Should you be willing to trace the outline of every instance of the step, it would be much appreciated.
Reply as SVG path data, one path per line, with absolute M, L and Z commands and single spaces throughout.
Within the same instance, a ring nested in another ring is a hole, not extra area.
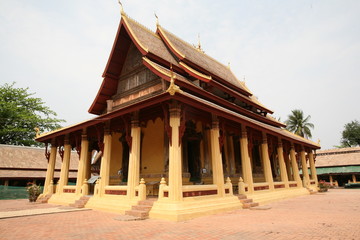
M 253 201 L 253 199 L 240 199 L 240 202 L 243 203 L 252 203 Z
M 145 211 L 149 212 L 151 210 L 152 206 L 148 205 L 134 205 L 136 206 L 132 206 L 132 210 L 138 210 Z
M 259 203 L 252 202 L 250 203 L 243 203 L 243 204 L 242 208 L 245 209 L 247 209 L 253 207 L 259 206 Z
M 149 215 L 150 214 L 146 211 L 136 210 L 127 210 L 129 211 L 125 211 L 125 215 L 129 215 L 131 216 L 143 218 L 147 218 Z
M 239 200 L 244 199 L 245 199 L 248 197 L 244 194 L 238 194 L 237 196 Z
M 138 204 L 139 205 L 153 206 L 153 205 L 155 201 L 151 200 L 142 200 L 144 201 L 139 201 Z

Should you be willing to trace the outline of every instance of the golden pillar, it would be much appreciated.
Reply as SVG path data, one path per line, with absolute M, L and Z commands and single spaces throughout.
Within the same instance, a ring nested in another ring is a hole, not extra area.
M 308 170 L 307 163 L 306 159 L 305 152 L 304 148 L 302 148 L 301 153 L 300 153 L 302 165 L 303 179 L 303 185 L 304 187 L 308 187 L 310 183 L 309 173 Z
M 253 180 L 251 162 L 249 155 L 248 148 L 248 139 L 247 135 L 246 126 L 242 124 L 241 129 L 241 133 L 240 144 L 241 154 L 242 172 L 244 183 L 247 184 L 247 188 L 248 193 L 253 193 L 254 191 Z
M 272 173 L 271 164 L 269 156 L 267 138 L 267 136 L 265 132 L 263 132 L 262 135 L 262 141 L 261 148 L 264 168 L 264 173 L 266 182 L 269 184 L 269 188 L 270 190 L 274 190 L 274 183 Z
M 283 147 L 281 139 L 279 137 L 278 143 L 277 152 L 279 164 L 280 169 L 281 181 L 284 182 L 285 186 L 285 188 L 289 188 L 289 182 L 286 165 L 284 158 L 283 149 Z
M 169 201 L 181 201 L 183 197 L 182 192 L 182 164 L 181 143 L 179 137 L 180 118 L 181 108 L 174 102 L 170 107 L 169 111 L 170 115 L 169 123 L 171 128 L 171 140 L 169 144 Z
M 218 196 L 225 196 L 224 180 L 223 167 L 222 163 L 222 159 L 219 140 L 220 134 L 219 127 L 219 123 L 216 116 L 213 116 L 212 123 L 212 127 L 210 131 L 211 153 L 212 164 L 213 176 L 213 182 L 216 186 L 217 184 L 218 192 Z
M 313 151 L 311 149 L 310 152 L 308 154 L 310 166 L 311 172 L 311 179 L 314 180 L 315 180 L 315 184 L 316 186 L 318 185 L 318 181 L 316 169 L 315 164 Z
M 89 142 L 86 135 L 85 130 L 82 135 L 81 146 L 81 150 L 79 163 L 78 168 L 76 186 L 76 194 L 81 194 L 81 188 L 84 182 L 85 176 L 85 168 L 86 162 L 88 155 Z
M 101 159 L 100 170 L 100 177 L 99 190 L 100 196 L 104 195 L 105 193 L 105 187 L 109 185 L 110 165 L 111 155 L 112 141 L 112 137 L 111 133 L 107 127 L 105 127 L 104 132 L 104 136 L 103 143 L 104 145 L 103 150 L 103 154 Z M 84 164 L 84 177 L 86 173 L 86 164 Z
M 50 155 L 48 162 L 47 170 L 46 175 L 44 186 L 43 195 L 50 194 L 54 193 L 53 192 L 53 190 L 49 191 L 49 186 L 52 184 L 50 184 L 53 180 L 54 176 L 54 172 L 55 166 L 56 161 L 57 147 L 54 142 L 53 142 L 51 146 Z
M 69 169 L 70 160 L 71 152 L 71 146 L 69 143 L 68 137 L 67 136 L 64 142 L 64 153 L 62 161 L 60 176 L 59 183 L 58 183 L 59 185 L 58 190 L 59 188 L 59 193 L 62 194 L 63 192 L 63 187 L 67 185 L 68 181 Z
M 302 182 L 299 174 L 299 170 L 296 158 L 295 152 L 295 148 L 293 144 L 293 142 L 291 145 L 290 154 L 292 169 L 294 181 L 298 182 L 297 183 L 297 187 L 302 187 Z
M 127 184 L 128 188 L 127 195 L 130 199 L 135 198 L 135 188 L 138 184 L 139 186 L 140 178 L 139 180 L 140 162 L 140 158 L 141 136 L 141 129 L 139 124 L 138 113 L 139 112 L 135 112 L 132 119 L 131 124 L 131 136 L 132 140 L 131 147 L 131 151 L 129 155 L 128 177 L 128 181 Z
M 357 182 L 355 174 L 352 174 L 352 178 L 354 184 L 355 183 Z

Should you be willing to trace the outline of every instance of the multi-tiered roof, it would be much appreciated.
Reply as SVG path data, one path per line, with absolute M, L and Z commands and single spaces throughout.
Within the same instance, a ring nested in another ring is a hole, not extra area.
M 237 79 L 229 67 L 222 64 L 206 54 L 199 48 L 187 43 L 157 24 L 155 33 L 148 29 L 123 13 L 111 52 L 103 74 L 103 82 L 88 112 L 100 116 L 94 119 L 50 133 L 42 135 L 38 140 L 44 140 L 68 132 L 77 131 L 84 127 L 90 126 L 103 119 L 110 119 L 130 111 L 131 107 L 147 106 L 168 100 L 172 98 L 213 113 L 226 115 L 226 118 L 236 121 L 244 121 L 250 126 L 262 129 L 293 141 L 299 142 L 313 148 L 320 148 L 317 144 L 293 134 L 282 128 L 286 126 L 270 116 L 273 112 L 258 101 L 244 83 Z M 173 78 L 177 86 L 181 88 L 182 92 L 171 96 L 164 90 L 151 95 L 138 101 L 129 102 L 123 106 L 119 106 L 109 113 L 107 101 L 114 100 L 114 96 L 118 95 L 118 89 L 119 79 L 130 47 L 133 43 L 141 54 L 143 65 L 162 79 L 169 82 Z

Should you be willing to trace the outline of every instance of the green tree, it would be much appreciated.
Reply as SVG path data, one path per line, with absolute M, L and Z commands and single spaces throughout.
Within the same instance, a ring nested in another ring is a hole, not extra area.
M 342 131 L 341 147 L 349 147 L 360 146 L 360 125 L 359 121 L 355 120 L 349 123 L 345 124 L 343 132 Z
M 292 109 L 292 114 L 288 115 L 288 120 L 284 121 L 287 126 L 286 128 L 290 131 L 300 136 L 307 138 L 311 138 L 312 136 L 310 128 L 314 128 L 313 124 L 309 122 L 309 121 L 311 117 L 309 114 L 306 118 L 304 118 L 304 114 L 302 110 L 297 109 L 293 110 Z
M 61 127 L 59 124 L 65 120 L 54 118 L 58 115 L 48 107 L 44 105 L 44 102 L 39 98 L 33 97 L 34 93 L 28 93 L 29 88 L 14 88 L 15 83 L 10 84 L 6 83 L 0 86 L 0 143 L 4 144 L 30 146 L 40 146 L 41 144 L 36 142 L 34 139 L 36 135 L 35 128 L 39 128 L 41 132 L 53 130 Z

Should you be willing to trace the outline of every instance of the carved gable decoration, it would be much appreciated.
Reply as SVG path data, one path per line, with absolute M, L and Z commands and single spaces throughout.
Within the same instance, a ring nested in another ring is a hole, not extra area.
M 143 64 L 142 59 L 142 55 L 133 43 L 132 43 L 129 48 L 123 68 L 119 78 L 119 81 L 116 95 L 113 96 L 114 106 L 117 106 L 122 104 L 142 97 L 149 94 L 162 90 L 162 85 L 159 77 L 152 72 Z

